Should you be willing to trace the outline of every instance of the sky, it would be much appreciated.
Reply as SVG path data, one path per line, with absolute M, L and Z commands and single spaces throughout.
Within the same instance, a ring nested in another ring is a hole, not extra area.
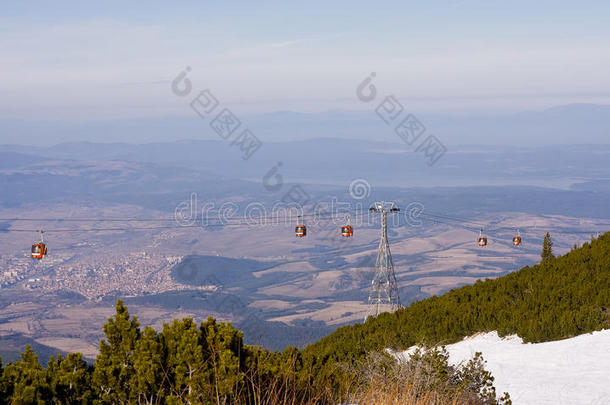
M 610 1 L 546 1 L 449 0 L 412 2 L 309 1 L 302 4 L 283 2 L 150 1 L 144 2 L 106 1 L 102 2 L 54 1 L 3 2 L 0 8 L 0 120 L 47 120 L 67 123 L 188 116 L 192 113 L 184 99 L 173 94 L 169 83 L 187 67 L 194 90 L 210 89 L 222 103 L 245 115 L 280 111 L 317 112 L 332 110 L 363 110 L 372 108 L 356 98 L 356 87 L 374 71 L 374 84 L 382 95 L 392 94 L 420 113 L 493 114 L 542 109 L 569 103 L 610 104 Z

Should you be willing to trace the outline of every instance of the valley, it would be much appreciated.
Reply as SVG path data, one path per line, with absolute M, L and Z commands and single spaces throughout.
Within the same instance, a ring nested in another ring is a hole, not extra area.
M 362 321 L 365 314 L 379 237 L 379 218 L 364 212 L 376 200 L 391 199 L 406 210 L 390 220 L 389 237 L 402 305 L 484 279 L 498 277 L 539 261 L 543 233 L 551 232 L 558 254 L 589 240 L 593 233 L 605 230 L 610 221 L 602 215 L 586 218 L 578 215 L 583 208 L 593 214 L 600 211 L 610 196 L 603 188 L 597 189 L 595 202 L 587 198 L 592 189 L 561 189 L 521 186 L 387 188 L 369 183 L 366 198 L 352 196 L 348 186 L 295 183 L 309 195 L 303 212 L 317 214 L 307 219 L 309 231 L 307 238 L 294 238 L 295 214 L 278 194 L 270 193 L 257 182 L 222 177 L 221 173 L 131 161 L 107 160 L 80 162 L 6 152 L 16 165 L 0 170 L 0 182 L 19 176 L 30 187 L 2 194 L 0 213 L 0 340 L 16 336 L 63 351 L 73 351 L 75 347 L 92 359 L 102 335 L 98 325 L 111 313 L 118 297 L 137 309 L 143 323 L 160 328 L 163 319 L 187 316 L 202 320 L 211 315 L 234 323 L 246 332 L 246 343 L 259 343 L 274 349 L 313 342 L 340 326 Z M 39 262 L 29 257 L 29 245 L 38 238 L 37 229 L 44 229 L 49 255 Z M 340 238 L 339 228 L 350 214 L 355 233 L 353 238 Z M 479 228 L 490 230 L 488 246 L 483 249 L 475 246 Z M 509 241 L 520 228 L 525 243 L 516 249 Z M 316 178 L 315 171 L 304 171 L 308 177 Z M 553 205 L 542 203 L 553 197 Z

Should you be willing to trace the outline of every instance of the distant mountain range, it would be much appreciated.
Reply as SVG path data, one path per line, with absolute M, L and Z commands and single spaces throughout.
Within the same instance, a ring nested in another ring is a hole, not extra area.
M 426 128 L 427 132 L 436 136 L 446 145 L 472 144 L 485 145 L 531 146 L 560 145 L 583 143 L 590 144 L 608 143 L 610 130 L 610 105 L 570 104 L 539 111 L 530 111 L 514 114 L 477 115 L 421 114 L 406 107 L 404 114 L 414 114 Z M 65 122 L 55 121 L 0 119 L 0 143 L 35 145 L 48 145 L 67 142 L 88 141 L 102 143 L 123 142 L 136 143 L 171 142 L 184 139 L 205 140 L 218 140 L 218 136 L 209 128 L 209 120 L 201 120 L 185 102 L 185 114 L 180 117 L 162 117 L 151 119 L 130 119 L 110 121 Z M 263 141 L 298 141 L 326 137 L 363 140 L 374 142 L 400 142 L 400 138 L 375 113 L 376 105 L 371 105 L 370 110 L 356 111 L 329 111 L 318 113 L 304 113 L 285 111 L 254 115 L 238 115 L 243 128 L 248 128 Z
M 88 161 L 122 161 L 171 168 L 176 175 L 187 176 L 193 170 L 206 173 L 209 178 L 247 180 L 257 184 L 260 189 L 264 177 L 278 164 L 278 172 L 285 183 L 330 184 L 346 188 L 353 179 L 365 179 L 373 187 L 429 187 L 503 185 L 524 185 L 567 189 L 573 184 L 588 183 L 579 187 L 591 191 L 608 188 L 606 183 L 610 177 L 610 145 L 551 145 L 543 147 L 512 147 L 464 145 L 447 147 L 447 152 L 431 167 L 427 156 L 400 142 L 378 142 L 332 138 L 321 138 L 309 140 L 286 142 L 266 142 L 246 161 L 239 146 L 220 140 L 197 140 L 143 144 L 74 142 L 45 147 L 39 146 L 0 145 L 0 169 L 39 163 L 52 159 Z

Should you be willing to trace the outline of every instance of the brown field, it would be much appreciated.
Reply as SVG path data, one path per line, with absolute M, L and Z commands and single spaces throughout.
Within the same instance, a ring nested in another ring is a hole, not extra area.
M 0 336 L 20 333 L 41 343 L 67 351 L 82 351 L 86 356 L 93 357 L 102 335 L 102 325 L 113 312 L 113 303 L 100 301 L 106 294 L 113 293 L 125 296 L 137 296 L 192 288 L 172 280 L 170 269 L 183 257 L 191 254 L 253 259 L 274 264 L 270 268 L 251 273 L 257 279 L 294 275 L 290 281 L 271 282 L 251 290 L 235 288 L 230 289 L 241 299 L 247 291 L 256 297 L 247 307 L 264 312 L 275 311 L 267 320 L 290 323 L 300 320 L 320 321 L 335 326 L 364 319 L 371 268 L 359 265 L 363 259 L 374 258 L 377 247 L 379 229 L 358 227 L 352 240 L 343 240 L 332 232 L 334 224 L 320 230 L 313 227 L 307 238 L 294 238 L 292 225 L 280 225 L 257 228 L 256 233 L 235 232 L 230 228 L 215 232 L 199 229 L 180 229 L 136 232 L 114 231 L 87 233 L 48 233 L 49 256 L 40 262 L 33 262 L 28 257 L 29 244 L 38 237 L 35 233 L 0 233 L 0 275 L 16 273 L 7 277 L 1 290 Z M 500 239 L 490 237 L 490 244 L 483 250 L 476 246 L 477 233 L 440 224 L 417 227 L 392 228 L 390 240 L 399 287 L 409 287 L 421 292 L 422 296 L 438 294 L 481 278 L 494 277 L 538 261 L 540 247 L 524 234 L 524 246 L 517 249 L 511 246 L 512 229 L 518 224 L 528 224 L 546 228 L 566 227 L 590 229 L 594 221 L 560 216 L 538 216 L 520 213 L 505 213 L 494 217 L 493 228 L 506 228 Z M 225 320 L 237 320 L 240 314 L 216 312 L 205 308 L 193 310 L 172 310 L 152 305 L 132 305 L 128 308 L 142 323 L 160 329 L 163 323 L 177 317 L 192 317 L 201 320 L 211 314 Z M 38 216 L 136 217 L 168 216 L 162 213 L 131 206 L 74 208 L 64 205 L 40 208 Z M 84 302 L 65 305 L 39 298 L 60 291 L 74 291 L 86 297 Z M 564 253 L 575 243 L 583 243 L 586 236 L 555 234 L 556 253 Z M 346 291 L 360 291 L 361 299 L 332 300 L 333 296 Z M 345 260 L 343 267 L 318 267 L 318 262 L 339 257 Z M 27 217 L 27 209 L 0 210 L 2 217 Z M 87 223 L 79 226 L 85 227 L 108 225 Z M 31 223 L 27 226 L 36 229 L 44 224 Z M 45 224 L 51 228 L 65 225 Z M 35 277 L 41 281 L 28 282 Z M 311 303 L 319 306 L 307 308 Z M 330 248 L 326 253 L 319 249 Z

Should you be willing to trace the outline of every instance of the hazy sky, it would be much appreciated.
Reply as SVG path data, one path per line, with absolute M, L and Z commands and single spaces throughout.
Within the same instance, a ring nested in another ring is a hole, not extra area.
M 382 94 L 394 94 L 404 103 L 421 112 L 511 112 L 577 102 L 610 103 L 610 2 L 606 1 L 453 1 L 399 2 L 309 1 L 300 6 L 287 2 L 192 2 L 54 1 L 3 2 L 0 14 L 0 119 L 80 121 L 191 115 L 184 101 L 171 93 L 169 82 L 188 65 L 192 68 L 190 76 L 196 89 L 210 88 L 222 102 L 241 112 L 352 110 L 371 108 L 355 98 L 355 87 L 371 72 L 376 72 L 376 86 Z

